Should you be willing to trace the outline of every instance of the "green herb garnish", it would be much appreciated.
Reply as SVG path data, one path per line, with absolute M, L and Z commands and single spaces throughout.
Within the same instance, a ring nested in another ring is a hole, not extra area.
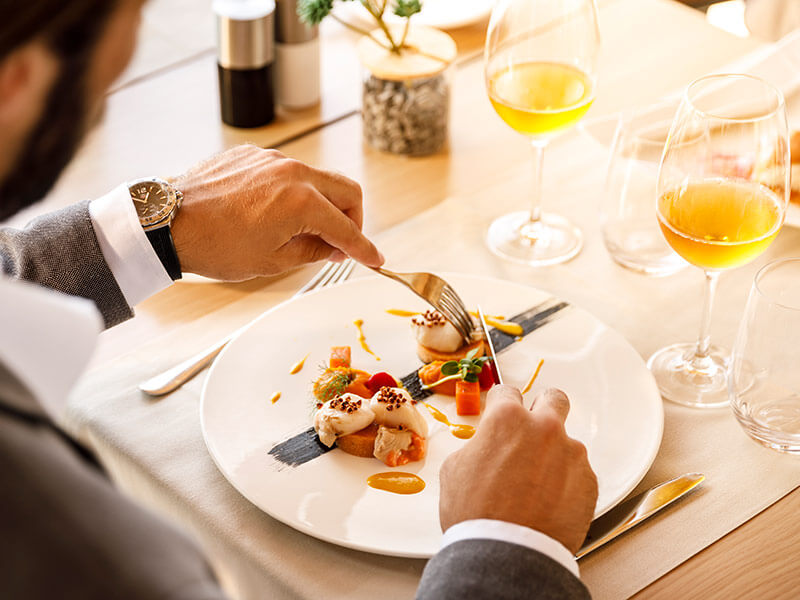
M 479 376 L 483 368 L 483 365 L 491 359 L 487 356 L 476 357 L 478 350 L 477 348 L 470 351 L 464 358 L 457 361 L 447 361 L 441 365 L 440 370 L 444 377 L 429 385 L 422 385 L 422 389 L 428 389 L 452 380 L 461 380 L 471 382 L 475 382 L 479 381 Z

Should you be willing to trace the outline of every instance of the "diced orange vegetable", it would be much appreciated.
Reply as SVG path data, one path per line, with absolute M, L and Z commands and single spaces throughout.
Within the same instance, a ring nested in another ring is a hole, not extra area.
M 455 396 L 456 404 L 456 411 L 459 416 L 475 415 L 479 415 L 481 407 L 480 387 L 479 382 L 471 382 L 460 380 L 456 382 Z
M 332 347 L 331 349 L 329 366 L 332 368 L 343 367 L 349 368 L 351 364 L 351 348 L 348 346 L 343 346 L 339 347 Z
M 364 398 L 371 398 L 373 394 L 367 386 L 366 383 L 371 378 L 371 374 L 361 370 L 351 369 L 351 373 L 353 378 L 349 385 L 346 387 L 345 392 L 352 393 Z
M 429 386 L 442 378 L 441 367 L 445 361 L 435 361 L 425 365 L 418 370 L 418 375 L 422 383 Z M 431 388 L 436 393 L 451 395 L 456 395 L 456 380 L 451 380 Z

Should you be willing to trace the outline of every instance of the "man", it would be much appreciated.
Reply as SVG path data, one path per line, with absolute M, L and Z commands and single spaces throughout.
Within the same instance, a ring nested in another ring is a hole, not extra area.
M 357 184 L 342 176 L 312 168 L 273 152 L 247 146 L 232 149 L 175 178 L 122 185 L 96 201 L 82 203 L 35 220 L 23 230 L 0 228 L 0 462 L 0 591 L 8 598 L 220 598 L 224 597 L 199 551 L 185 535 L 116 492 L 90 454 L 53 425 L 70 386 L 90 354 L 101 317 L 107 327 L 133 316 L 131 307 L 186 272 L 233 280 L 279 272 L 310 261 L 347 255 L 374 267 L 384 262 L 379 252 L 361 233 L 361 193 Z M 442 551 L 427 565 L 418 593 L 420 598 L 588 597 L 572 557 L 584 537 L 598 492 L 583 446 L 567 437 L 563 426 L 569 407 L 566 396 L 554 389 L 539 397 L 530 412 L 522 408 L 520 392 L 500 385 L 491 392 L 480 432 L 443 465 L 440 518 L 446 532 Z M 68 161 L 100 107 L 103 94 L 131 57 L 142 0 L 30 0 L 22 4 L 5 0 L 0 6 L 0 220 L 44 196 Z

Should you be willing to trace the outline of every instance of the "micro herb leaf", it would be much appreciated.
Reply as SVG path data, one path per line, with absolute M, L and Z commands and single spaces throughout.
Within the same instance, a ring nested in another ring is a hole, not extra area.
M 397 0 L 393 10 L 394 14 L 400 17 L 407 18 L 411 17 L 412 15 L 420 12 L 422 7 L 419 0 Z
M 464 381 L 471 382 L 478 382 L 479 380 L 478 376 L 472 373 L 471 373 L 464 377 Z
M 480 348 L 474 348 L 467 353 L 464 360 L 470 360 L 474 359 L 479 349 Z
M 454 361 L 448 361 L 443 364 L 440 369 L 442 374 L 446 376 L 455 375 L 459 370 L 459 365 Z

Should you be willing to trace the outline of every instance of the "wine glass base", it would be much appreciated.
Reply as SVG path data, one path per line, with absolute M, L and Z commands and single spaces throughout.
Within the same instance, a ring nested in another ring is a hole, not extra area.
M 652 355 L 646 364 L 654 376 L 662 396 L 671 402 L 697 408 L 716 408 L 726 406 L 729 402 L 726 373 L 728 358 L 727 352 L 715 346 L 711 347 L 707 359 L 697 360 L 694 356 L 696 345 L 691 343 L 680 343 L 663 348 Z
M 488 230 L 487 243 L 491 251 L 499 257 L 514 262 L 531 266 L 547 266 L 565 262 L 576 256 L 582 248 L 583 238 L 581 231 L 564 218 L 553 214 L 543 214 L 537 222 L 530 222 L 530 212 L 523 211 L 505 215 L 493 221 Z

